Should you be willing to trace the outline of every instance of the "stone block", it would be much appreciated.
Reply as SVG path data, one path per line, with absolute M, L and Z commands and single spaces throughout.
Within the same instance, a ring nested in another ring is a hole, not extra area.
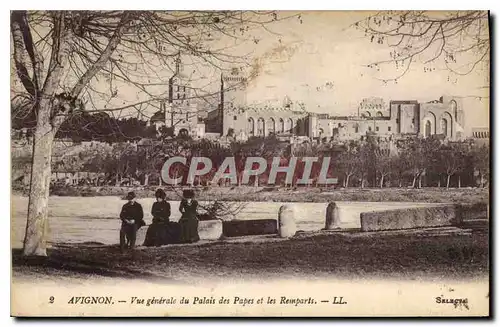
M 217 240 L 221 238 L 223 234 L 223 221 L 220 219 L 217 219 L 213 220 L 205 220 L 199 221 L 198 227 L 198 231 L 200 239 L 203 240 Z
M 428 227 L 452 226 L 456 224 L 457 215 L 456 214 L 456 210 L 454 205 L 444 205 L 440 206 L 425 207 L 411 208 L 404 208 L 381 211 L 364 212 L 360 214 L 361 222 L 361 231 L 367 231 L 395 230 Z
M 291 237 L 295 235 L 297 230 L 296 223 L 296 217 L 297 213 L 294 205 L 290 204 L 286 204 L 281 206 L 279 210 L 278 217 L 278 235 L 283 238 Z
M 329 230 L 340 229 L 340 212 L 339 208 L 335 202 L 330 202 L 327 207 L 326 211 L 325 224 L 325 230 Z

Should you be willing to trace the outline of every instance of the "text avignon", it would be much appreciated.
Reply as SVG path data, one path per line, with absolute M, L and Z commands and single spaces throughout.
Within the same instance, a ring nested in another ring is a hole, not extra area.
M 112 297 L 110 296 L 85 296 L 83 297 L 72 297 L 68 302 L 68 304 L 112 304 Z

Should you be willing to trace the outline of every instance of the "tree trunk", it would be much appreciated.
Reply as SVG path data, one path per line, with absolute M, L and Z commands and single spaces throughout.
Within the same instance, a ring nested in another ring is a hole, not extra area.
M 49 190 L 51 175 L 51 160 L 53 145 L 53 141 L 56 131 L 50 123 L 48 118 L 40 117 L 34 133 L 33 144 L 33 156 L 31 168 L 31 176 L 29 196 L 28 213 L 25 236 L 24 240 L 23 255 L 28 256 L 47 256 L 46 250 L 48 233 L 48 210 Z M 50 112 L 50 108 L 40 108 L 39 114 L 44 109 Z
M 162 184 L 162 178 L 163 177 L 159 176 L 159 185 L 161 188 Z
M 461 177 L 459 174 L 458 179 L 458 188 L 461 188 Z
M 398 185 L 400 189 L 402 186 L 402 178 L 399 178 Z
M 442 187 L 441 186 L 441 176 L 439 176 L 438 184 L 438 188 Z
M 365 184 L 365 179 L 366 178 L 362 177 L 361 182 L 361 188 L 364 188 Z
M 384 182 L 384 175 L 381 175 L 380 184 L 380 188 L 383 188 Z
M 446 188 L 448 189 L 449 187 L 451 176 L 452 175 L 448 175 L 447 178 Z
M 115 180 L 115 186 L 120 186 L 120 179 L 121 179 L 119 174 L 117 172 Z
M 422 188 L 422 175 L 420 175 L 418 181 L 418 187 L 419 189 Z
M 69 29 L 65 29 L 65 16 L 60 12 L 55 12 L 53 16 L 53 39 L 50 60 L 48 68 L 49 73 L 46 77 L 42 90 L 36 90 L 38 94 L 34 94 L 39 100 L 37 111 L 37 123 L 33 138 L 33 152 L 27 222 L 23 248 L 23 255 L 47 256 L 46 247 L 48 228 L 48 207 L 51 170 L 51 160 L 54 137 L 65 116 L 58 113 L 60 108 L 71 110 L 67 103 L 62 103 L 54 97 L 57 89 L 60 85 L 60 80 L 68 58 L 69 50 L 68 40 L 70 36 Z M 23 32 L 15 26 L 11 30 L 14 38 L 19 37 Z M 14 45 L 15 51 L 22 47 L 22 43 L 16 41 Z M 19 27 L 19 23 L 23 18 L 18 16 L 19 20 L 15 19 L 12 21 Z M 35 68 L 35 75 L 40 75 L 40 71 Z M 35 80 L 42 79 L 41 76 L 34 76 Z M 25 87 L 29 92 L 30 86 L 25 83 Z M 34 83 L 36 88 L 38 83 Z
M 149 182 L 149 174 L 145 174 L 144 181 L 144 186 L 148 186 Z
M 348 188 L 349 184 L 350 175 L 347 175 L 346 177 L 345 188 Z
M 484 182 L 483 175 L 480 171 L 480 188 L 483 188 Z

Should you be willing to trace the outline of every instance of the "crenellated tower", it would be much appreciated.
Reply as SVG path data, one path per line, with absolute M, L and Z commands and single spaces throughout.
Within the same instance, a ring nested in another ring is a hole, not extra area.
M 234 121 L 238 120 L 238 115 L 241 115 L 246 105 L 247 84 L 248 80 L 246 76 L 243 74 L 241 69 L 233 68 L 228 76 L 222 75 L 221 76 L 220 105 L 219 106 L 219 115 L 222 119 L 222 135 L 227 135 L 229 129 L 236 127 Z

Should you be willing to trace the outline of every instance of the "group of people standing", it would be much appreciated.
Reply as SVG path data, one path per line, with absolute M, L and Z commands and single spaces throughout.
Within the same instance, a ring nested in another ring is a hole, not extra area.
M 156 202 L 152 206 L 151 212 L 153 219 L 147 230 L 144 246 L 157 246 L 169 244 L 184 243 L 191 243 L 199 241 L 198 228 L 198 220 L 197 215 L 198 203 L 194 198 L 194 192 L 191 190 L 184 190 L 179 209 L 181 216 L 180 220 L 177 222 L 170 221 L 171 209 L 171 205 L 166 199 L 166 194 L 162 189 L 158 189 L 155 193 Z M 120 246 L 122 250 L 135 247 L 137 231 L 142 227 L 146 225 L 142 207 L 136 200 L 135 192 L 129 192 L 126 197 L 127 201 L 123 206 L 120 215 L 122 223 L 120 231 Z

